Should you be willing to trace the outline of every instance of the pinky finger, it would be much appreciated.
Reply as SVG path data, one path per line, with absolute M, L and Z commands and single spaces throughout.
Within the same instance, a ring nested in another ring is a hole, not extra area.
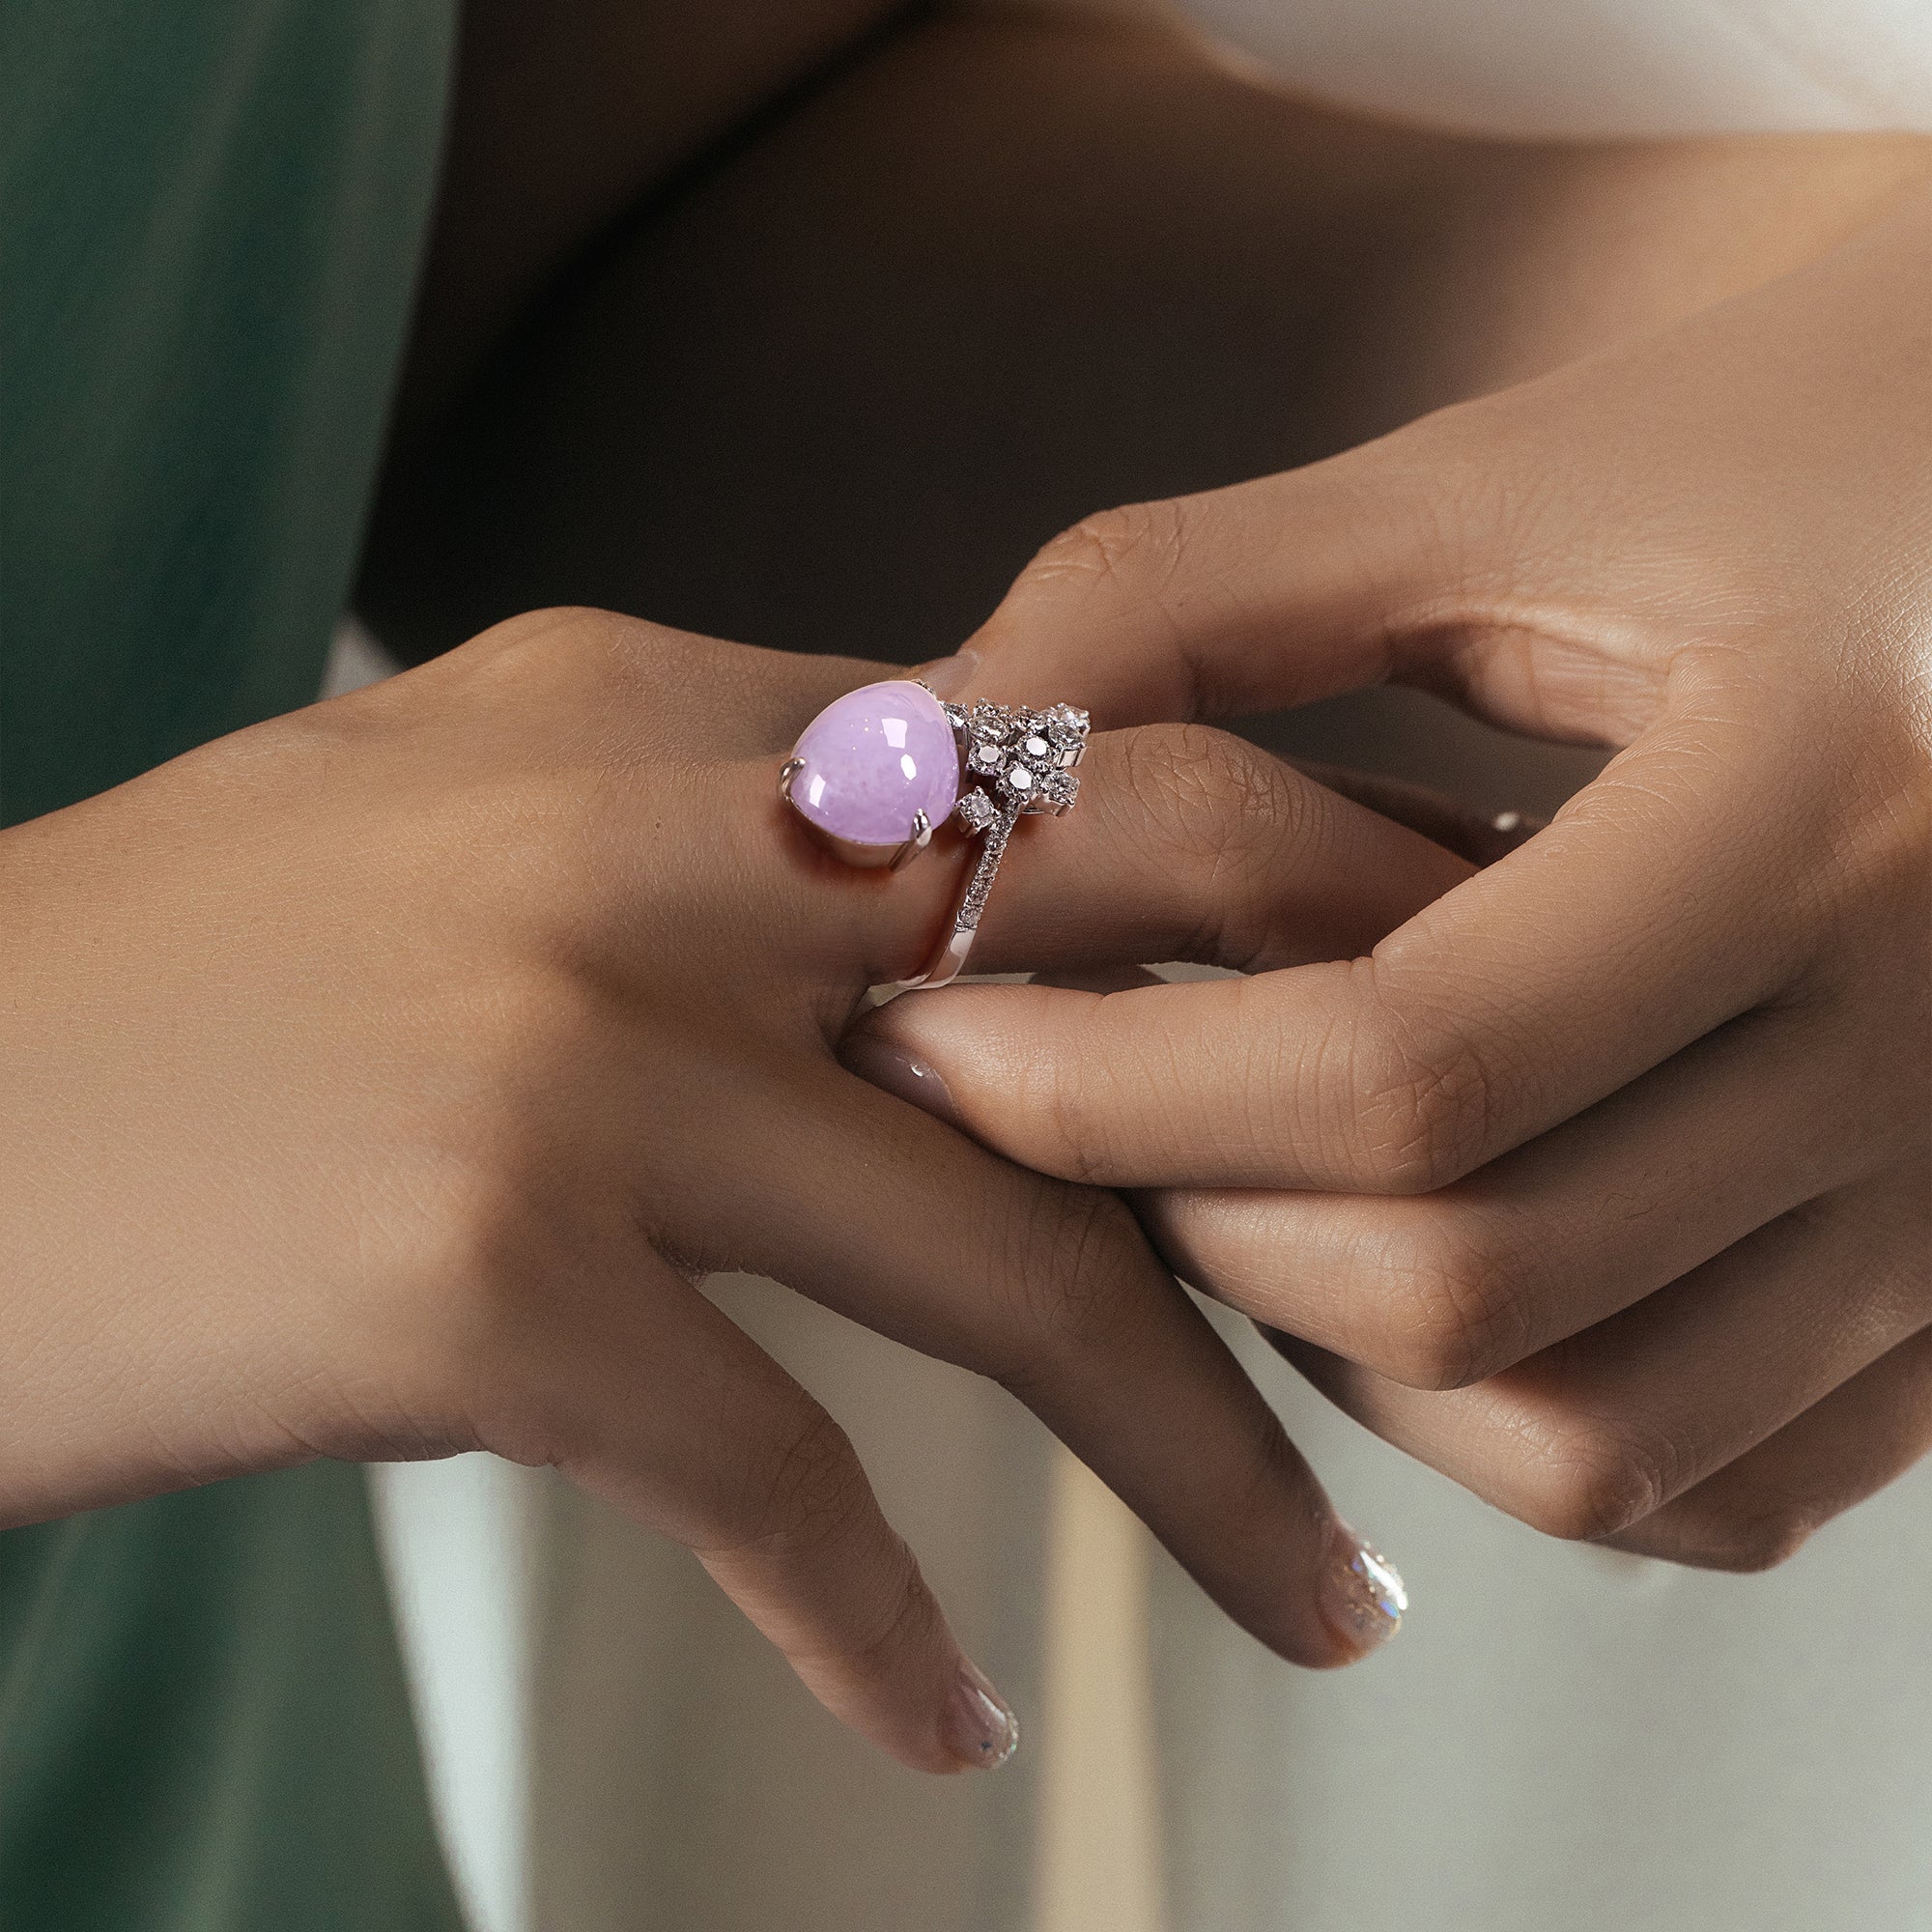
M 1611 1547 L 1690 1566 L 1739 1572 L 1769 1569 L 1795 1553 L 1819 1527 L 1885 1487 L 1932 1451 L 1932 1327 L 1897 1346 L 1749 1451 L 1628 1529 L 1603 1540 Z
M 588 1343 L 565 1367 L 567 1428 L 554 1463 L 582 1488 L 692 1548 L 728 1597 L 783 1655 L 806 1686 L 836 1717 L 911 1768 L 941 1773 L 1004 1764 L 1018 1741 L 1011 1712 L 961 1651 L 911 1551 L 887 1521 L 850 1441 L 826 1410 L 699 1292 L 660 1263 L 647 1279 L 599 1298 L 594 1320 L 576 1324 Z

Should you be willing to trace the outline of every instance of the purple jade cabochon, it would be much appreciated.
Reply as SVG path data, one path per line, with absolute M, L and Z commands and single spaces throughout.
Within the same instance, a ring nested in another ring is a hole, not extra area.
M 913 814 L 923 809 L 932 827 L 942 824 L 957 801 L 959 763 L 953 731 L 937 698 L 917 683 L 895 680 L 866 685 L 834 701 L 818 714 L 800 736 L 793 753 L 803 763 L 789 784 L 790 803 L 808 819 L 835 838 L 870 845 L 897 845 L 913 836 Z

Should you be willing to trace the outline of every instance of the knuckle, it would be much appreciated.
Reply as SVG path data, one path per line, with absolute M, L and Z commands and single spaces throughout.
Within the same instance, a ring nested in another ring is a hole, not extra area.
M 794 1555 L 833 1541 L 868 1511 L 870 1496 L 868 1481 L 845 1433 L 828 1412 L 807 1399 L 790 1429 L 778 1433 L 746 1494 L 730 1541 L 734 1554 L 754 1551 L 766 1555 Z
M 1671 1493 L 1670 1472 L 1673 1459 L 1668 1443 L 1635 1425 L 1594 1416 L 1568 1418 L 1540 1430 L 1517 1480 L 1513 1513 L 1546 1534 L 1566 1541 L 1599 1541 L 1616 1534 L 1654 1513 Z
M 581 942 L 587 906 L 596 899 L 608 811 L 594 789 L 565 771 L 543 771 L 499 779 L 475 810 L 457 810 L 444 845 L 466 836 L 473 841 L 476 817 L 487 816 L 490 840 L 493 901 L 505 918 L 509 934 L 557 936 Z
M 1042 1122 L 1040 1146 L 1027 1152 L 1030 1165 L 1083 1189 L 1098 1186 L 1112 1167 L 1115 1113 L 1109 1103 L 1110 1068 L 1080 1055 L 1058 1065 L 1041 1065 L 1022 1088 L 1021 1112 Z
M 586 607 L 554 607 L 519 613 L 482 633 L 446 661 L 484 685 L 515 696 L 581 676 L 585 658 L 593 661 L 607 654 L 626 621 L 611 613 Z
M 603 1027 L 581 985 L 551 971 L 505 969 L 456 978 L 439 992 L 440 1053 L 463 1070 L 461 1080 L 423 1098 L 407 1140 L 394 1147 L 387 1164 L 388 1210 L 364 1217 L 369 1236 L 389 1244 L 382 1278 L 414 1287 L 408 1299 L 458 1351 L 498 1352 L 505 1334 L 543 1318 L 530 1293 L 534 1285 L 554 1278 L 562 1262 L 594 1262 L 600 1223 L 582 1214 L 577 1193 L 595 1162 L 582 1159 L 572 1116 L 531 1091 L 530 1069 L 549 1065 L 581 1095 L 595 1077 Z
M 1122 506 L 1089 516 L 1048 541 L 1021 576 L 1023 588 L 1050 593 L 1071 588 L 1087 595 L 1096 591 L 1139 599 L 1157 594 L 1178 570 L 1182 543 L 1183 521 L 1177 503 L 1158 501 Z
M 557 607 L 519 614 L 482 634 L 445 662 L 462 668 L 476 690 L 523 718 L 534 706 L 542 714 L 585 721 L 595 731 L 576 735 L 598 746 L 600 757 L 621 763 L 632 713 L 641 710 L 634 728 L 645 732 L 666 690 L 689 685 L 715 668 L 722 648 L 714 639 L 590 607 Z
M 1155 861 L 1190 881 L 1200 901 L 1203 943 L 1225 963 L 1240 967 L 1267 951 L 1276 919 L 1267 894 L 1256 890 L 1305 831 L 1308 794 L 1284 765 L 1235 735 L 1197 724 L 1165 724 L 1139 727 L 1122 734 L 1126 781 L 1120 794 L 1128 824 L 1156 846 Z
M 521 1442 L 538 1434 L 539 1350 L 533 1348 L 531 1288 L 556 1263 L 525 1178 L 492 1151 L 472 1148 L 437 1159 L 418 1159 L 410 1178 L 408 1211 L 384 1216 L 382 1235 L 391 1248 L 381 1276 L 388 1284 L 380 1317 L 389 1367 L 408 1364 L 408 1380 L 423 1406 L 440 1413 L 491 1411 L 498 1425 Z M 516 1460 L 549 1460 L 548 1454 L 517 1454 Z
M 1762 1574 L 1784 1564 L 1804 1547 L 1818 1526 L 1810 1511 L 1795 1504 L 1783 1503 L 1761 1511 L 1736 1515 L 1702 1525 L 1689 1540 L 1683 1558 L 1698 1567 L 1738 1574 Z
M 1007 1293 L 993 1312 L 998 1333 L 991 1342 L 996 1378 L 1013 1393 L 1062 1376 L 1071 1367 L 1119 1355 L 1147 1311 L 1145 1298 L 1128 1291 L 1121 1264 L 1122 1245 L 1140 1239 L 1132 1216 L 1119 1197 L 1099 1188 L 1065 1188 L 1033 1212 L 1016 1217 L 1008 1236 Z
M 1465 1176 L 1489 1157 L 1495 1109 L 1493 1081 L 1479 1052 L 1465 1039 L 1452 1037 L 1419 1047 L 1406 1028 L 1387 1016 L 1356 1044 L 1353 1132 L 1358 1179 L 1368 1192 L 1394 1195 L 1431 1193 Z
M 1416 1217 L 1377 1259 L 1384 1286 L 1381 1325 L 1370 1365 L 1395 1380 L 1419 1389 L 1451 1390 L 1483 1380 L 1520 1360 L 1532 1349 L 1531 1315 L 1536 1259 L 1516 1253 L 1492 1225 L 1453 1209 Z
M 928 1649 L 940 1630 L 942 1614 L 908 1546 L 895 1537 L 892 1572 L 882 1579 L 884 1610 L 871 1627 L 855 1634 L 848 1654 L 859 1664 L 888 1664 L 894 1655 Z
M 451 976 L 442 992 L 440 1020 L 454 1054 L 468 1070 L 470 1084 L 497 1102 L 516 1102 L 513 1110 L 491 1110 L 503 1124 L 493 1129 L 490 1114 L 476 1109 L 466 1137 L 470 1145 L 493 1149 L 511 1137 L 515 1123 L 533 1128 L 547 1113 L 529 1089 L 531 1074 L 545 1067 L 586 1080 L 611 1048 L 616 1014 L 609 999 L 586 974 L 534 952 L 498 957 L 486 968 Z

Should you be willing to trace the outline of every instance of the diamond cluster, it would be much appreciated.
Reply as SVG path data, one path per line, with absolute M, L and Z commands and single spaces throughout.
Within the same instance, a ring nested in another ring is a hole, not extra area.
M 955 822 L 970 833 L 984 832 L 1000 819 L 1039 811 L 1062 815 L 1074 804 L 1079 785 L 1074 769 L 1084 755 L 1090 725 L 1088 712 L 1063 703 L 1041 711 L 977 701 L 969 706 L 944 705 L 960 742 L 967 785 L 962 789 L 954 812 Z

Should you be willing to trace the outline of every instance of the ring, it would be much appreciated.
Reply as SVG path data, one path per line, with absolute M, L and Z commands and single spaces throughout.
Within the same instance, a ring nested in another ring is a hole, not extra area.
M 1039 710 L 977 701 L 965 706 L 943 701 L 919 681 L 901 678 L 862 687 L 832 702 L 808 725 L 779 772 L 780 794 L 818 839 L 848 865 L 899 868 L 926 847 L 937 825 L 949 819 L 967 835 L 985 840 L 930 968 L 894 990 L 944 986 L 963 970 L 986 900 L 1014 826 L 1023 814 L 1065 815 L 1078 797 L 1077 766 L 1085 754 L 1091 723 L 1088 712 L 1064 703 Z

